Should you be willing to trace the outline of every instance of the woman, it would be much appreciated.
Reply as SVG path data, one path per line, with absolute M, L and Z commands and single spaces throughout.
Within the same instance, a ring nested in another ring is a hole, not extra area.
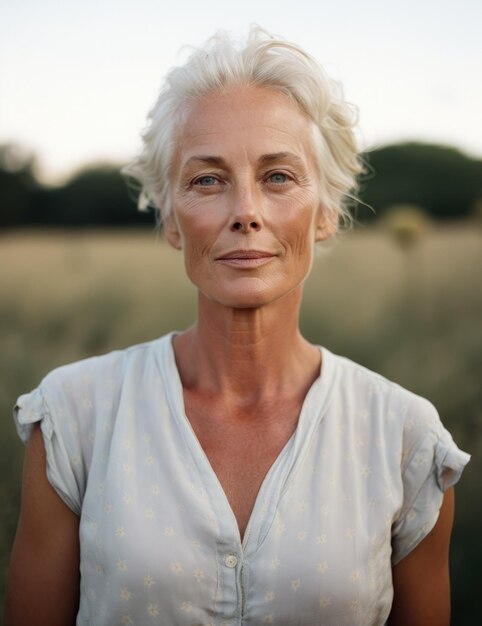
M 15 413 L 21 438 L 28 440 L 20 522 L 10 568 L 7 625 L 116 624 L 368 625 L 441 626 L 449 623 L 448 547 L 453 508 L 452 488 L 469 457 L 454 445 L 430 403 L 362 367 L 307 342 L 298 331 L 298 316 L 303 282 L 311 267 L 315 243 L 332 237 L 347 210 L 342 207 L 359 170 L 350 112 L 337 87 L 327 79 L 315 61 L 298 47 L 253 28 L 246 43 L 239 47 L 220 34 L 169 75 L 151 116 L 142 154 L 126 171 L 142 183 L 141 204 L 158 206 L 168 242 L 184 253 L 186 271 L 199 293 L 199 316 L 193 328 L 142 345 L 59 368 L 46 377 L 38 389 L 19 398 Z

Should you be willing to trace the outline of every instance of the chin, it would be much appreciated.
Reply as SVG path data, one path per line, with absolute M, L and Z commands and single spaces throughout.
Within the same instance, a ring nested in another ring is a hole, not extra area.
M 261 294 L 244 294 L 237 297 L 227 297 L 216 299 L 220 304 L 226 307 L 240 310 L 245 309 L 256 309 L 267 305 L 273 300 Z
M 269 289 L 265 286 L 257 288 L 248 288 L 242 289 L 238 288 L 229 292 L 224 291 L 223 293 L 213 294 L 210 299 L 214 300 L 223 306 L 239 310 L 244 309 L 258 309 L 271 304 L 282 299 L 290 292 Z

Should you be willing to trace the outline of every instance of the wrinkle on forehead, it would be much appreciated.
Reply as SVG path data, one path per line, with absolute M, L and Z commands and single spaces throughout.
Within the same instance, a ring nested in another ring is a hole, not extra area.
M 312 129 L 313 123 L 292 100 L 278 91 L 264 87 L 252 86 L 233 89 L 227 92 L 216 93 L 186 105 L 185 109 L 180 112 L 180 123 L 178 127 L 175 162 L 177 167 L 195 154 L 218 155 L 215 144 L 226 150 L 234 148 L 239 149 L 256 135 L 256 146 L 266 154 L 277 152 L 296 152 L 302 160 L 316 163 Z

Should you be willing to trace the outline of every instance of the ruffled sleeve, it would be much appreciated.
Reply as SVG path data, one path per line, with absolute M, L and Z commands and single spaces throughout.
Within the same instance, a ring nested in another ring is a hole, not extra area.
M 18 434 L 23 443 L 27 443 L 34 424 L 39 421 L 46 451 L 47 471 L 47 477 L 51 485 L 62 499 L 73 512 L 79 515 L 86 481 L 85 468 L 82 458 L 81 444 L 76 434 L 76 427 L 63 411 L 58 409 L 58 400 L 52 403 L 57 406 L 57 410 L 53 410 L 47 399 L 48 394 L 41 386 L 31 392 L 20 396 L 14 407 L 13 414 Z
M 412 406 L 405 425 L 404 450 L 402 457 L 402 475 L 403 503 L 392 529 L 392 565 L 398 563 L 426 537 L 436 524 L 445 491 L 457 483 L 471 456 L 457 448 L 449 432 L 443 426 L 434 405 L 419 397 Z

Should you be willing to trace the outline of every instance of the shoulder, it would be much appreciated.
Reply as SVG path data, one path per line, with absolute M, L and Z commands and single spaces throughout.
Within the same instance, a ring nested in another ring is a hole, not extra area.
M 414 430 L 414 434 L 420 428 L 437 429 L 439 422 L 438 412 L 432 403 L 427 399 L 374 371 L 345 357 L 329 353 L 329 357 L 333 365 L 336 394 L 346 403 L 359 407 L 361 411 L 369 412 L 373 416 L 381 416 L 389 422 L 396 420 L 400 425 L 408 431 Z
M 449 432 L 444 428 L 438 412 L 432 402 L 395 382 L 347 358 L 334 355 L 329 355 L 333 361 L 334 380 L 331 405 L 336 412 L 336 419 L 343 422 L 350 433 L 375 441 L 380 453 L 390 456 L 394 455 L 399 459 L 401 471 L 428 463 L 435 453 L 443 455 L 445 451 L 453 450 L 453 442 Z
M 159 381 L 162 368 L 157 357 L 159 351 L 163 351 L 161 342 L 170 340 L 168 336 L 154 341 L 68 364 L 51 371 L 33 391 L 19 397 L 14 408 L 14 417 L 18 433 L 24 444 L 28 441 L 35 423 L 40 422 L 47 458 L 48 478 L 52 485 L 71 509 L 78 514 L 81 508 L 88 475 L 95 460 L 106 454 L 115 431 L 121 404 L 125 407 L 124 413 L 134 414 L 139 398 L 150 398 L 151 404 L 156 388 L 152 381 Z
M 69 402 L 70 408 L 93 408 L 95 402 L 106 396 L 112 398 L 120 393 L 126 383 L 139 381 L 146 369 L 156 364 L 156 350 L 159 344 L 166 340 L 168 336 L 158 339 L 101 355 L 88 358 L 58 367 L 45 376 L 39 387 L 47 404 L 51 405 L 61 401 Z
M 392 530 L 393 564 L 399 562 L 430 532 L 436 521 L 444 492 L 458 481 L 470 456 L 459 449 L 442 423 L 435 407 L 429 400 L 348 359 L 330 354 L 333 365 L 333 402 L 336 412 L 334 421 L 343 423 L 346 432 L 352 434 L 350 441 L 364 444 L 356 453 L 364 457 L 367 467 L 371 464 L 378 468 L 373 474 L 373 481 L 381 481 L 385 469 L 389 492 L 396 506 Z
M 157 344 L 164 340 L 166 336 L 155 340 L 131 346 L 123 349 L 115 350 L 105 354 L 93 356 L 57 367 L 46 375 L 42 382 L 46 384 L 62 384 L 70 387 L 81 382 L 92 382 L 89 377 L 100 377 L 104 378 L 110 376 L 117 378 L 130 368 L 141 365 L 145 359 L 150 357 Z
M 81 441 L 88 442 L 101 425 L 107 430 L 114 421 L 121 398 L 127 395 L 126 390 L 152 389 L 152 379 L 158 378 L 162 369 L 158 355 L 170 339 L 168 335 L 155 340 L 99 356 L 95 356 L 58 367 L 47 374 L 36 389 L 19 397 L 14 408 L 14 416 L 19 434 L 25 443 L 30 435 L 32 424 L 42 420 L 44 431 L 70 433 Z M 130 395 L 137 398 L 139 393 Z

